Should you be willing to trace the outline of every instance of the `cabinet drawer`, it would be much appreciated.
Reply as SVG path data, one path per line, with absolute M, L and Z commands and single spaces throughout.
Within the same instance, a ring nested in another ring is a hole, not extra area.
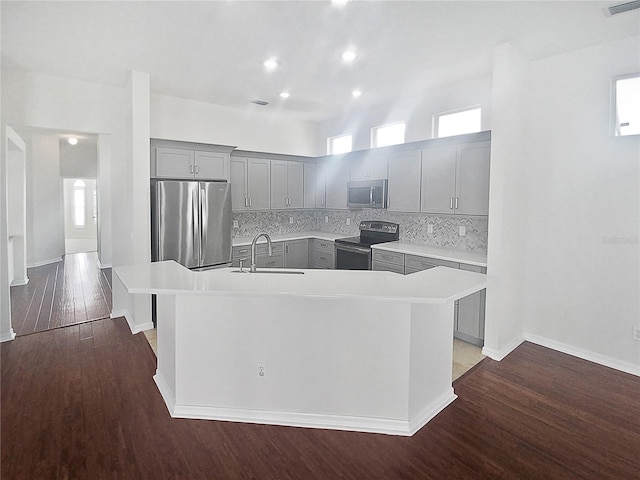
M 330 241 L 315 239 L 313 241 L 313 248 L 316 250 L 320 250 L 332 253 L 333 255 L 334 249 L 334 242 Z
M 372 260 L 372 270 L 377 271 L 388 271 L 397 273 L 404 274 L 404 267 L 400 265 L 393 264 Z
M 327 252 L 314 249 L 311 254 L 311 264 L 312 268 L 334 269 L 334 256 L 333 252 L 329 253 Z
M 232 248 L 232 256 L 234 259 L 241 258 L 251 258 L 251 246 L 237 246 Z M 256 256 L 268 255 L 268 247 L 267 243 L 260 243 L 256 245 Z M 284 242 L 272 242 L 272 250 L 273 254 L 280 254 L 284 253 Z
M 263 268 L 284 268 L 284 255 L 280 253 L 281 254 L 275 254 L 271 256 L 256 256 L 256 267 Z
M 417 271 L 424 270 L 438 266 L 443 266 L 459 269 L 459 264 L 455 262 L 413 255 L 406 255 L 405 260 L 405 268 Z
M 372 249 L 372 261 L 379 261 L 395 265 L 404 267 L 405 255 L 401 253 L 390 252 L 386 251 L 382 251 L 377 249 Z

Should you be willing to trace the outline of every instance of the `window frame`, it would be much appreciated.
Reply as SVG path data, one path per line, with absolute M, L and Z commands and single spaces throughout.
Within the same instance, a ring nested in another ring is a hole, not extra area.
M 353 151 L 353 134 L 342 134 L 334 136 L 327 137 L 327 155 L 335 155 L 340 154 L 349 153 Z M 349 151 L 341 152 L 337 153 L 333 151 L 333 142 L 337 139 L 345 138 L 350 137 L 350 143 L 351 147 Z
M 406 143 L 406 128 L 407 126 L 406 121 L 398 121 L 376 126 L 371 128 L 371 133 L 370 144 L 371 148 L 378 148 L 388 146 L 396 145 L 400 145 Z M 378 133 L 380 129 L 397 126 L 402 124 L 403 128 L 403 138 L 401 142 L 391 144 L 383 145 L 377 145 Z
M 624 80 L 633 78 L 637 78 L 640 82 L 640 72 L 635 72 L 611 77 L 610 108 L 610 119 L 609 123 L 610 133 L 609 131 L 611 137 L 619 138 L 624 137 L 632 137 L 640 135 L 640 133 L 635 133 L 623 135 L 622 134 L 618 135 L 617 132 L 619 126 L 617 114 L 618 111 L 617 106 L 617 82 L 620 80 Z
M 477 105 L 468 106 L 456 109 L 440 112 L 433 115 L 432 126 L 432 136 L 435 140 L 435 138 L 446 138 L 449 136 L 461 135 L 480 132 L 482 131 L 482 104 L 475 104 Z M 440 128 L 439 124 L 440 118 L 444 116 L 457 114 L 466 112 L 479 109 L 480 113 L 480 125 L 478 130 L 473 132 L 469 132 L 461 133 L 453 135 L 449 135 L 446 137 L 440 137 Z

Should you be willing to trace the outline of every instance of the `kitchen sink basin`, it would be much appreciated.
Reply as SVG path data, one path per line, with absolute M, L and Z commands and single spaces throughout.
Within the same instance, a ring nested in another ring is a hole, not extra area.
M 262 269 L 260 270 L 255 271 L 257 272 L 253 272 L 253 274 L 260 274 L 266 273 L 271 274 L 302 274 L 306 273 L 302 271 L 290 270 L 276 270 Z M 242 271 L 238 270 L 234 270 L 230 273 L 245 273 L 252 274 L 252 273 L 247 270 Z

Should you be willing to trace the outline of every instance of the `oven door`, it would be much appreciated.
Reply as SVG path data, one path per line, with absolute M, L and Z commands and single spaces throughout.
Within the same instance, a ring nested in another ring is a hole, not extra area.
M 351 270 L 371 270 L 371 249 L 368 247 L 363 247 L 336 243 L 336 269 Z

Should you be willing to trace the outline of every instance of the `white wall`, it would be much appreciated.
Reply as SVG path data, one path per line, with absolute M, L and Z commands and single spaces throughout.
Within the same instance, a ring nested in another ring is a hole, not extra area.
M 60 173 L 63 178 L 97 178 L 97 163 L 98 158 L 97 145 L 92 140 L 88 143 L 80 142 L 75 146 L 71 145 L 65 140 L 60 140 Z
M 317 155 L 326 155 L 326 138 L 350 133 L 353 137 L 353 151 L 371 148 L 371 128 L 389 123 L 406 122 L 405 142 L 410 142 L 424 140 L 432 138 L 432 119 L 434 114 L 471 106 L 478 105 L 482 106 L 482 130 L 491 130 L 491 106 L 492 84 L 491 76 L 484 76 L 430 90 L 420 97 L 403 98 L 400 93 L 397 101 L 392 104 L 382 104 L 370 106 L 361 106 L 354 100 L 352 109 L 342 117 L 323 122 L 319 126 L 317 142 L 320 146 Z
M 27 263 L 29 267 L 38 266 L 61 260 L 64 250 L 63 207 L 63 196 L 60 172 L 59 138 L 51 135 L 33 133 L 28 142 L 27 173 Z
M 523 317 L 526 332 L 571 353 L 582 354 L 613 366 L 640 374 L 640 343 L 631 339 L 632 325 L 640 326 L 640 251 L 638 237 L 640 230 L 640 137 L 609 138 L 610 80 L 612 76 L 640 71 L 639 38 L 635 37 L 573 52 L 532 63 L 530 103 L 531 118 L 528 139 L 529 165 L 526 171 L 531 187 L 528 192 L 529 210 L 526 222 L 521 225 L 530 240 L 526 254 L 525 298 Z
M 201 102 L 155 94 L 151 94 L 151 137 L 155 138 L 234 146 L 243 150 L 277 153 L 314 156 L 318 154 L 317 123 L 287 118 L 275 112 L 258 110 L 262 108 L 271 108 L 251 105 L 242 110 Z

